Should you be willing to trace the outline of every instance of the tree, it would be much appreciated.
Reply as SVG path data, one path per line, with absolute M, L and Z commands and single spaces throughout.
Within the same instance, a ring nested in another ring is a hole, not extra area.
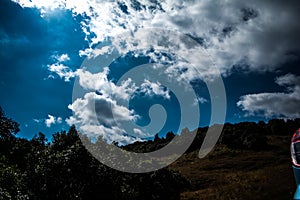
M 160 140 L 160 139 L 157 132 L 154 137 L 154 142 L 159 142 Z
M 19 124 L 11 119 L 7 118 L 4 112 L 0 106 L 0 138 L 3 139 L 9 139 L 19 132 Z
M 175 136 L 175 134 L 171 131 L 167 133 L 166 135 L 166 139 L 169 143 Z

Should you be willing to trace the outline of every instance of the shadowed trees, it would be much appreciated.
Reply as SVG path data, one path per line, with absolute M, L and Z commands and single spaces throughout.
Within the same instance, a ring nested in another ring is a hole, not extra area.
M 102 164 L 89 153 L 82 144 L 75 126 L 71 126 L 69 130 L 53 134 L 52 142 L 48 143 L 44 134 L 40 133 L 29 140 L 15 137 L 15 134 L 19 131 L 18 124 L 12 120 L 6 117 L 1 108 L 0 113 L 0 145 L 0 197 L 4 199 L 106 199 L 134 199 L 138 200 L 143 199 L 179 199 L 180 191 L 187 186 L 189 182 L 178 173 L 164 169 L 152 173 L 140 174 L 132 174 L 120 172 L 110 168 Z

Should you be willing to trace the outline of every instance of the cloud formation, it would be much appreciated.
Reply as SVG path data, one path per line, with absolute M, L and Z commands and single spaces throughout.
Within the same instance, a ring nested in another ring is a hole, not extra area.
M 75 72 L 78 77 L 79 85 L 87 91 L 89 91 L 82 98 L 78 98 L 69 105 L 68 108 L 73 111 L 73 116 L 69 117 L 66 121 L 69 125 L 75 124 L 79 129 L 81 131 L 93 138 L 101 137 L 109 142 L 117 141 L 120 144 L 124 144 L 131 143 L 135 141 L 141 141 L 145 137 L 150 137 L 149 133 L 145 133 L 138 128 L 132 128 L 131 132 L 121 128 L 123 124 L 128 122 L 134 124 L 139 117 L 134 111 L 129 109 L 125 106 L 129 104 L 130 96 L 143 94 L 153 98 L 154 95 L 169 99 L 170 97 L 169 91 L 162 86 L 159 82 L 155 83 L 145 80 L 139 85 L 137 85 L 130 79 L 123 81 L 118 86 L 107 78 L 109 71 L 107 67 L 102 72 L 92 73 L 83 69 L 80 69 Z
M 69 67 L 64 64 L 66 62 L 70 60 L 68 54 L 64 54 L 60 55 L 55 55 L 51 57 L 54 59 L 55 63 L 52 64 L 47 66 L 48 70 L 52 73 L 50 76 L 49 74 L 48 78 L 56 78 L 52 75 L 53 74 L 58 75 L 61 79 L 64 79 L 64 81 L 69 82 L 71 78 L 74 78 L 76 74 L 76 73 L 72 71 Z
M 146 79 L 145 78 L 144 83 L 141 84 L 141 92 L 149 96 L 158 95 L 156 96 L 161 96 L 166 99 L 170 99 L 170 96 L 168 88 L 165 88 L 158 82 L 155 83 L 150 81 Z
M 50 128 L 51 126 L 58 123 L 58 124 L 62 123 L 62 118 L 60 117 L 55 117 L 49 114 L 47 119 L 45 119 L 45 122 L 46 126 Z M 38 123 L 38 122 L 36 119 L 35 121 Z
M 100 136 L 104 139 L 109 142 L 117 141 L 121 144 L 131 143 L 140 139 L 128 136 L 125 130 L 118 127 L 119 123 L 125 121 L 135 121 L 138 116 L 134 115 L 134 112 L 123 106 L 117 104 L 115 100 L 109 98 L 102 95 L 99 95 L 94 92 L 90 92 L 85 94 L 83 98 L 78 98 L 68 107 L 75 113 L 65 121 L 70 125 L 74 124 L 82 131 L 90 137 L 96 139 Z
M 300 77 L 292 74 L 286 74 L 286 75 L 276 78 L 275 82 L 279 85 L 286 87 L 287 92 L 267 93 L 251 94 L 245 95 L 241 97 L 237 104 L 242 110 L 246 111 L 249 115 L 262 114 L 268 118 L 272 117 L 295 118 L 300 117 L 300 112 L 299 108 L 300 102 Z
M 46 12 L 58 8 L 62 8 L 70 10 L 76 15 L 83 15 L 90 18 L 82 21 L 82 28 L 87 36 L 91 36 L 90 45 L 105 41 L 109 38 L 116 36 L 120 37 L 123 31 L 129 31 L 134 33 L 139 29 L 145 27 L 163 27 L 166 29 L 177 30 L 190 35 L 205 47 L 218 69 L 225 75 L 231 73 L 234 67 L 239 67 L 246 70 L 263 71 L 271 71 L 278 68 L 280 64 L 292 57 L 294 52 L 299 51 L 300 41 L 298 34 L 300 30 L 297 19 L 300 17 L 298 10 L 300 4 L 299 1 L 265 1 L 255 0 L 250 2 L 237 0 L 222 2 L 224 1 L 188 1 L 180 0 L 148 1 L 144 0 L 136 1 L 113 1 L 85 0 L 78 2 L 70 0 L 55 0 L 51 3 L 44 4 L 39 1 L 19 0 L 13 0 L 25 7 L 36 7 Z M 199 57 L 198 62 L 205 62 L 204 58 Z M 132 41 L 133 44 L 142 45 L 137 41 Z M 108 47 L 99 52 L 100 53 L 108 51 Z M 130 46 L 134 49 L 134 45 Z
M 79 80 L 79 84 L 84 88 L 88 90 L 91 90 L 98 91 L 105 96 L 117 98 L 117 99 L 128 100 L 130 96 L 134 93 L 137 88 L 130 78 L 124 81 L 119 85 L 117 85 L 111 81 L 107 78 L 109 71 L 109 70 L 106 66 L 103 71 L 96 73 L 92 73 L 88 71 L 81 69 L 79 69 L 75 72 L 74 73 L 78 76 Z

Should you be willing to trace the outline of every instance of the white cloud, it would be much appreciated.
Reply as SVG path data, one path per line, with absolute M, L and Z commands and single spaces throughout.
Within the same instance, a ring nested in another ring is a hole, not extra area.
M 51 127 L 53 125 L 57 123 L 59 124 L 62 123 L 62 118 L 60 117 L 55 117 L 49 114 L 47 120 L 46 118 L 45 123 L 47 127 Z M 35 120 L 38 124 L 39 122 Z
M 72 77 L 73 79 L 76 75 L 76 72 L 75 72 L 67 66 L 64 63 L 70 60 L 70 57 L 67 55 L 69 54 L 63 54 L 59 55 L 55 55 L 51 56 L 55 63 L 47 65 L 48 70 L 52 73 L 47 77 L 52 79 L 56 78 L 52 75 L 54 74 L 58 75 L 61 79 L 64 79 L 64 81 L 69 82 Z
M 92 73 L 83 69 L 76 70 L 76 74 L 79 79 L 79 85 L 86 90 L 92 92 L 88 92 L 81 98 L 75 99 L 72 104 L 67 107 L 73 111 L 73 116 L 69 117 L 66 121 L 69 125 L 75 124 L 78 128 L 78 129 L 91 137 L 96 137 L 101 136 L 109 142 L 116 141 L 121 144 L 125 144 L 125 142 L 132 142 L 140 140 L 149 135 L 141 130 L 133 127 L 130 133 L 128 130 L 121 129 L 123 123 L 130 122 L 134 124 L 139 117 L 138 115 L 135 115 L 133 110 L 129 110 L 126 106 L 129 102 L 130 97 L 133 95 L 138 95 L 137 89 L 141 88 L 140 92 L 142 92 L 150 96 L 158 95 L 168 99 L 170 98 L 169 90 L 165 89 L 159 82 L 153 83 L 148 80 L 144 80 L 139 87 L 130 79 L 121 82 L 119 86 L 108 79 L 109 69 L 105 67 L 102 72 Z M 120 101 L 124 104 L 120 105 Z
M 102 95 L 98 95 L 94 92 L 90 92 L 85 94 L 83 98 L 79 98 L 75 100 L 72 104 L 67 107 L 73 111 L 73 115 L 65 121 L 70 125 L 75 124 L 80 130 L 91 137 L 103 136 L 102 137 L 109 142 L 116 141 L 120 142 L 120 144 L 126 141 L 131 142 L 138 140 L 138 138 L 131 137 L 125 135 L 127 134 L 125 130 L 121 129 L 118 125 L 123 122 L 130 121 L 134 123 L 138 116 L 134 114 L 134 112 L 123 106 L 117 104 L 115 100 L 109 98 Z
M 202 42 L 216 67 L 225 75 L 232 73 L 233 66 L 238 66 L 245 70 L 260 71 L 271 71 L 278 68 L 280 64 L 284 62 L 291 57 L 290 52 L 298 51 L 300 47 L 300 40 L 298 36 L 300 31 L 300 27 L 298 21 L 300 14 L 298 10 L 299 1 L 291 1 L 287 2 L 279 1 L 260 1 L 262 0 L 244 1 L 235 0 L 229 1 L 210 1 L 202 0 L 196 1 L 174 0 L 152 1 L 142 0 L 133 2 L 128 0 L 119 1 L 103 0 L 84 0 L 80 1 L 66 0 L 52 0 L 48 2 L 36 0 L 13 0 L 24 7 L 35 7 L 42 10 L 51 12 L 54 8 L 64 8 L 72 11 L 74 15 L 82 14 L 89 17 L 89 20 L 83 20 L 81 24 L 85 34 L 91 36 L 93 32 L 95 36 L 90 42 L 90 47 L 81 51 L 81 55 L 89 55 L 89 48 L 99 42 L 104 42 L 108 38 L 116 36 L 115 39 L 122 38 L 123 31 L 128 31 L 133 34 L 142 27 L 155 27 L 180 31 L 190 35 Z M 210 74 L 219 73 L 215 70 L 208 70 L 207 60 L 207 56 L 201 56 L 194 58 L 199 65 L 198 69 L 203 74 L 207 73 Z M 143 40 L 130 40 L 126 41 L 129 38 L 124 38 L 128 51 L 129 49 L 143 46 Z M 146 38 L 150 43 L 158 40 L 158 37 L 166 43 L 171 43 L 173 38 L 168 38 L 161 35 L 156 37 Z M 108 46 L 98 50 L 95 55 L 111 52 Z M 188 77 L 192 78 L 195 72 L 191 71 L 186 71 Z M 123 4 L 123 9 L 119 6 Z M 193 47 L 189 50 L 193 51 Z
M 268 93 L 250 94 L 242 96 L 238 102 L 237 105 L 249 114 L 251 115 L 258 114 L 262 114 L 266 117 L 276 117 L 291 118 L 295 118 L 300 117 L 300 112 L 299 108 L 300 104 L 300 76 L 296 76 L 292 74 L 287 74 L 287 75 L 276 78 L 276 83 L 283 86 L 286 86 L 288 91 L 286 92 Z
M 48 115 L 48 119 L 45 120 L 45 123 L 47 127 L 51 127 L 52 124 L 55 124 L 55 120 L 54 116 L 50 115 Z
M 107 76 L 109 72 L 109 70 L 106 66 L 103 71 L 98 73 L 94 73 L 94 74 L 88 71 L 80 69 L 76 71 L 76 75 L 79 77 L 79 85 L 88 90 L 95 90 L 100 92 L 105 96 L 112 98 L 112 97 L 128 101 L 130 96 L 134 93 L 137 88 L 130 78 L 122 82 L 118 85 L 114 84 L 112 81 L 108 80 Z
M 71 58 L 67 55 L 69 54 L 63 54 L 61 55 L 54 55 L 53 57 L 57 62 L 61 63 L 67 61 L 71 60 L 69 59 Z
M 76 73 L 74 72 L 68 67 L 62 64 L 56 63 L 55 64 L 49 65 L 47 66 L 49 71 L 56 74 L 65 81 L 67 82 L 71 80 L 70 79 L 75 77 Z M 49 78 L 53 78 L 54 77 L 53 75 L 49 75 Z
M 58 8 L 63 8 L 65 7 L 63 3 L 63 1 L 59 0 L 12 0 L 17 3 L 18 3 L 23 7 L 37 8 L 41 10 L 41 13 L 42 15 L 50 11 L 52 11 Z
M 170 99 L 170 95 L 169 93 L 170 91 L 166 88 L 165 88 L 158 82 L 155 83 L 150 81 L 146 79 L 145 79 L 143 84 L 142 82 L 140 89 L 141 87 L 141 92 L 146 94 L 147 95 L 151 96 L 156 95 L 161 96 L 166 99 Z
M 84 49 L 86 50 L 81 50 L 79 51 L 79 55 L 80 57 L 85 56 L 87 56 L 89 58 L 94 58 L 100 55 L 105 55 L 105 54 L 107 55 L 112 53 L 113 49 L 111 46 L 102 46 L 104 47 L 94 49 L 90 48 Z

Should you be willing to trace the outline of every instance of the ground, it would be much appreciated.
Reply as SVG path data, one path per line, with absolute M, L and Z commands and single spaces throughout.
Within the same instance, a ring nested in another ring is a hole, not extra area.
M 268 141 L 269 146 L 266 150 L 260 151 L 238 150 L 230 149 L 223 145 L 217 145 L 213 151 L 204 159 L 199 159 L 197 156 L 198 152 L 196 151 L 186 154 L 170 166 L 170 168 L 178 171 L 191 181 L 191 188 L 181 193 L 181 200 L 208 199 L 242 199 L 246 200 L 261 199 L 278 199 L 282 200 L 287 199 L 292 199 L 294 193 L 296 188 L 291 162 L 290 153 L 290 136 L 269 136 Z

